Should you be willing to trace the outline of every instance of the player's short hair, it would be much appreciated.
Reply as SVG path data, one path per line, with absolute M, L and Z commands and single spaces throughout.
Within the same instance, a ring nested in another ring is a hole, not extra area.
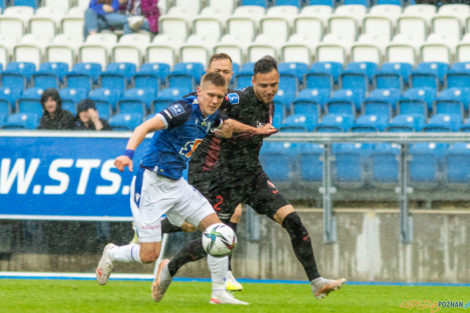
M 233 62 L 231 58 L 228 54 L 224 53 L 217 53 L 213 55 L 212 55 L 209 61 L 208 66 L 209 68 L 212 62 L 217 60 L 226 59 L 230 61 L 230 63 L 234 63 Z
M 51 98 L 57 102 L 57 106 L 61 108 L 62 102 L 59 92 L 54 88 L 49 88 L 45 90 L 44 90 L 41 96 L 40 102 L 43 106 L 49 98 Z
M 211 72 L 204 74 L 201 79 L 201 85 L 205 83 L 210 83 L 218 87 L 227 87 L 227 83 L 223 76 L 221 74 L 214 72 Z
M 278 65 L 276 59 L 271 56 L 267 55 L 257 61 L 254 66 L 254 76 L 259 73 L 265 74 L 270 72 L 274 70 L 278 71 Z

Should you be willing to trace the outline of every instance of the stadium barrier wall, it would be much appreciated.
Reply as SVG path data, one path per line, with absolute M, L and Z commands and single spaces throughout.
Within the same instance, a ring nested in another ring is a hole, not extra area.
M 23 219 L 44 220 L 130 221 L 128 190 L 131 179 L 131 172 L 119 173 L 112 165 L 115 156 L 121 153 L 129 133 L 96 133 L 74 132 L 67 133 L 33 132 L 0 132 L 0 220 L 19 220 Z M 310 234 L 321 273 L 325 276 L 337 277 L 343 276 L 350 280 L 362 281 L 441 282 L 457 283 L 470 281 L 470 211 L 426 210 L 409 210 L 414 217 L 414 237 L 411 243 L 405 244 L 400 241 L 400 209 L 334 209 L 337 223 L 337 243 L 323 243 L 323 222 L 321 209 L 297 208 Z M 294 256 L 290 242 L 283 229 L 266 218 L 257 216 L 248 208 L 243 216 L 239 233 L 240 245 L 234 256 L 234 270 L 237 277 L 270 279 L 306 279 L 303 270 Z M 7 260 L 0 260 L 0 270 L 27 271 L 57 271 L 92 272 L 100 255 L 57 255 L 25 253 L 17 253 Z M 199 261 L 182 269 L 179 275 L 193 277 L 208 276 L 206 261 Z M 152 273 L 152 266 L 129 265 L 120 265 L 116 271 Z M 1 242 L 9 242 L 9 231 L 0 231 Z M 135 160 L 139 160 L 145 149 L 145 145 L 139 148 Z

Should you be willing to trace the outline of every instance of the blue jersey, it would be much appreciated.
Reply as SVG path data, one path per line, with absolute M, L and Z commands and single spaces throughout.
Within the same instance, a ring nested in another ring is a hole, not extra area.
M 186 97 L 181 100 L 174 103 L 164 110 L 157 114 L 162 119 L 166 126 L 165 129 L 155 132 L 149 147 L 141 163 L 142 166 L 155 172 L 159 175 L 165 176 L 175 180 L 181 178 L 182 172 L 187 167 L 187 162 L 193 152 L 209 132 L 221 125 L 222 120 L 218 112 L 203 118 L 196 96 L 192 95 Z

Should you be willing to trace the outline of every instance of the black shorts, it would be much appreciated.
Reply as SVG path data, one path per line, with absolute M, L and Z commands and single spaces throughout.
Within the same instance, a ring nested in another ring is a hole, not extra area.
M 216 211 L 220 219 L 224 222 L 228 222 L 238 204 L 243 203 L 252 207 L 258 214 L 265 215 L 272 219 L 279 208 L 283 207 L 289 203 L 281 194 L 274 184 L 272 184 L 266 174 L 262 170 L 254 171 L 241 176 L 238 172 L 236 176 L 226 176 L 227 179 L 218 178 L 214 180 L 212 176 L 212 181 L 209 189 L 205 188 L 205 193 L 201 192 L 210 202 Z

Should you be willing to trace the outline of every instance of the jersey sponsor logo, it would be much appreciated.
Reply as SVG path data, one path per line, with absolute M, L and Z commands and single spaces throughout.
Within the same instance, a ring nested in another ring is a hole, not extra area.
M 185 111 L 181 104 L 177 103 L 169 107 L 168 110 L 171 112 L 173 116 L 177 116 L 183 114 Z
M 230 103 L 233 104 L 238 104 L 239 102 L 239 95 L 236 93 L 229 93 L 231 94 L 227 94 L 227 98 Z
M 269 187 L 270 187 L 273 194 L 277 194 L 278 193 L 278 189 L 276 187 L 272 182 L 268 180 L 267 183 Z
M 190 158 L 192 154 L 196 149 L 199 144 L 204 140 L 200 139 L 196 139 L 193 141 L 187 142 L 180 150 L 180 154 L 185 156 L 188 158 Z

